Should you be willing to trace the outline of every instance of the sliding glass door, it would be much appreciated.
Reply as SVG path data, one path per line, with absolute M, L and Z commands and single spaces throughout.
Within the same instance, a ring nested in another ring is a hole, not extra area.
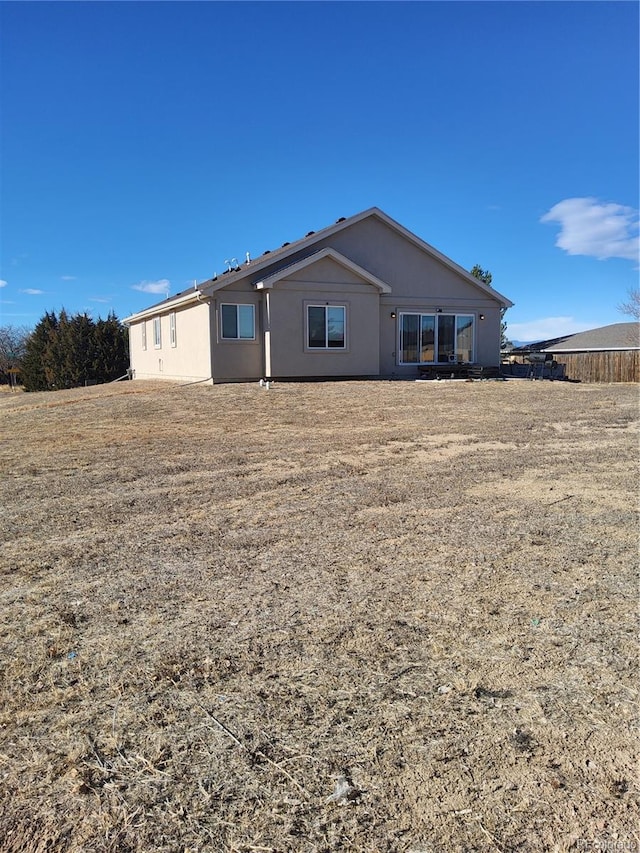
M 400 313 L 400 364 L 458 362 L 472 362 L 474 351 L 474 326 L 475 320 L 474 315 Z

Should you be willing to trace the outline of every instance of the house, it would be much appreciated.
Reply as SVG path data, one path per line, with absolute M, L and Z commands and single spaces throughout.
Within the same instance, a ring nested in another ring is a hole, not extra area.
M 609 325 L 578 333 L 553 342 L 545 342 L 546 346 L 540 350 L 565 365 L 565 373 L 568 378 L 587 382 L 638 382 L 640 378 L 640 322 L 623 322 Z
M 640 350 L 640 322 L 625 322 L 608 325 L 544 343 L 540 351 L 555 354 L 581 353 L 596 352 L 615 352 Z
M 500 311 L 513 303 L 376 208 L 371 208 L 271 251 L 230 268 L 223 273 L 124 319 L 130 330 L 131 367 L 135 379 L 163 378 L 181 381 L 245 381 L 266 378 L 375 377 L 416 377 L 419 365 L 450 363 L 499 364 Z

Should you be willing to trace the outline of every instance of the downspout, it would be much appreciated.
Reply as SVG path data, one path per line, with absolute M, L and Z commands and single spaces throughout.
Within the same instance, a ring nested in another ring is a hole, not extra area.
M 271 351 L 271 317 L 270 294 L 270 289 L 265 289 L 265 303 L 264 320 L 265 324 L 263 336 L 263 348 L 264 368 L 265 380 L 270 383 L 272 376 Z

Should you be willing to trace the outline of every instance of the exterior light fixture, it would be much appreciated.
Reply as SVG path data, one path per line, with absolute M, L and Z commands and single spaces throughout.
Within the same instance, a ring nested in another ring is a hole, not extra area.
M 394 311 L 392 311 L 390 315 L 391 318 L 394 319 L 396 318 L 396 312 Z
M 479 318 L 481 321 L 485 319 L 485 315 L 480 313 Z
M 443 308 L 437 308 L 436 311 L 438 313 L 442 313 Z

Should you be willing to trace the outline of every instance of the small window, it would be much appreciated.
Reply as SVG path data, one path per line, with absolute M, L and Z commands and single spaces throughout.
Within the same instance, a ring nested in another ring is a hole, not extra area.
M 346 345 L 346 306 L 317 306 L 309 305 L 307 309 L 307 344 L 309 349 L 344 349 Z
M 170 345 L 175 348 L 177 344 L 176 341 L 176 316 L 175 312 L 171 312 L 169 316 L 170 334 Z
M 161 317 L 157 317 L 153 319 L 154 348 L 158 349 L 161 348 L 162 344 L 161 339 Z
M 141 333 L 142 345 L 142 349 L 145 350 L 147 349 L 147 342 L 146 325 L 146 321 L 143 321 L 141 325 Z
M 255 317 L 253 305 L 245 305 L 223 304 L 221 307 L 221 330 L 222 338 L 226 340 L 251 340 L 255 339 Z

